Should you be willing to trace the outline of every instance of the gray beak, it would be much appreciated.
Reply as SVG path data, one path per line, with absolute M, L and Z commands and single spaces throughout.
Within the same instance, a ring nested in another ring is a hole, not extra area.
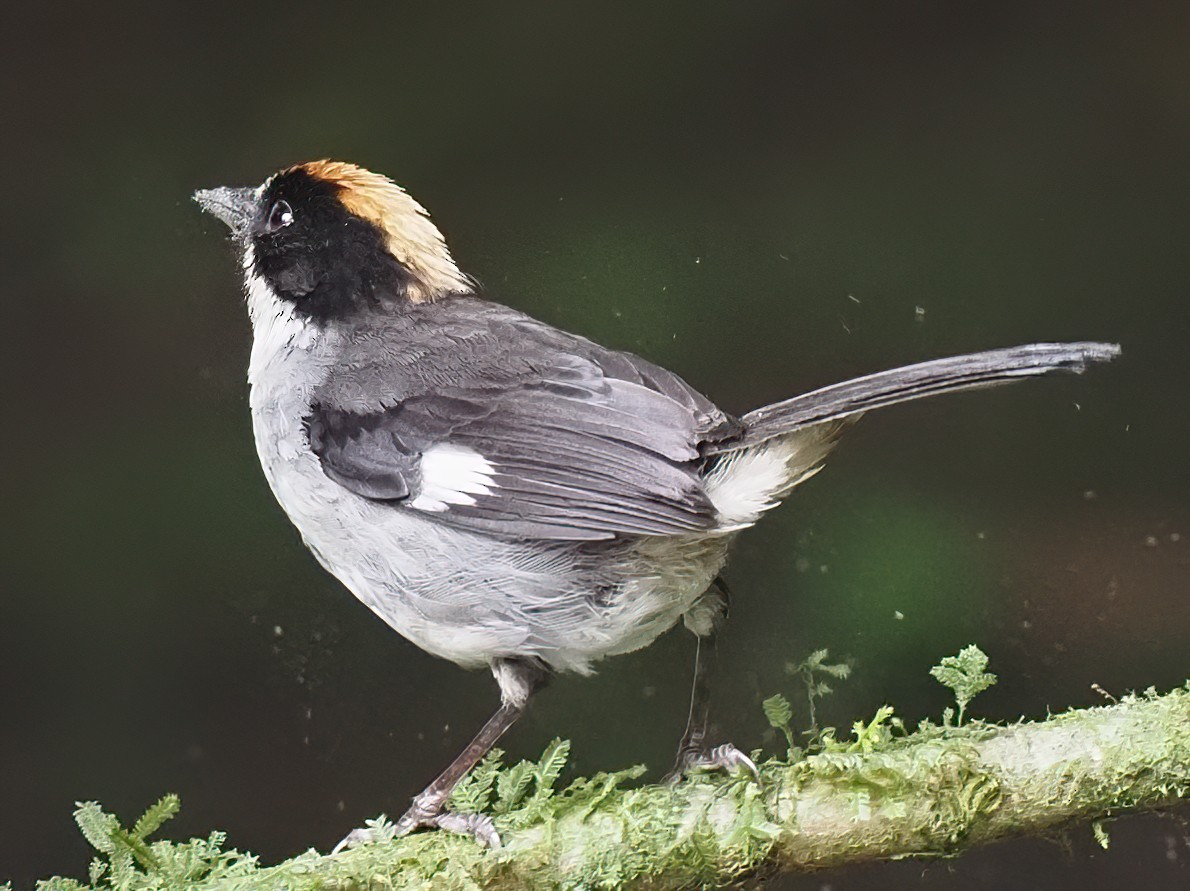
M 199 190 L 194 193 L 193 198 L 203 210 L 213 215 L 229 227 L 233 236 L 240 237 L 246 235 L 257 211 L 257 200 L 254 188 L 237 188 L 219 187 L 221 188 Z

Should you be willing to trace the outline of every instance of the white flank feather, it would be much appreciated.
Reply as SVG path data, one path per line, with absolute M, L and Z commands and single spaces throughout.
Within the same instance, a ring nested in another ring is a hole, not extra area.
M 723 526 L 729 529 L 751 525 L 765 512 L 777 504 L 776 497 L 788 488 L 790 477 L 789 463 L 794 450 L 788 442 L 777 439 L 758 447 L 735 454 L 719 464 L 706 479 L 706 493 L 720 515 Z

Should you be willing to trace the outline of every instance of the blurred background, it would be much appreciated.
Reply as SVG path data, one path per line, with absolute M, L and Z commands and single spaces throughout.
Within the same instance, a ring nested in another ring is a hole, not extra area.
M 167 790 L 181 793 L 183 812 L 166 830 L 177 838 L 218 829 L 270 862 L 334 841 L 378 812 L 396 813 L 457 752 L 497 703 L 492 679 L 428 657 L 390 631 L 313 562 L 268 492 L 253 451 L 244 380 L 250 332 L 224 231 L 188 200 L 195 187 L 257 183 L 281 165 L 331 155 L 391 174 L 431 210 L 462 264 L 501 302 L 673 368 L 731 412 L 898 363 L 1042 339 L 1119 340 L 1124 358 L 1091 374 L 905 406 L 865 418 L 822 473 L 739 543 L 726 577 L 734 592 L 733 621 L 720 646 L 715 738 L 778 752 L 759 700 L 782 691 L 807 715 L 786 665 L 823 646 L 855 670 L 819 708 L 823 721 L 845 727 L 889 701 L 910 725 L 950 704 L 928 667 L 972 641 L 988 652 L 1001 683 L 974 703 L 975 715 L 1005 721 L 1104 701 L 1098 692 L 1178 686 L 1190 675 L 1188 338 L 1190 334 L 1190 6 L 1184 3 L 817 2 L 587 4 L 227 3 L 20 4 L 7 10 L 0 62 L 6 180 L 0 221 L 6 418 L 0 612 L 0 881 L 85 873 L 90 852 L 70 818 L 75 800 L 97 799 L 128 820 Z M 782 889 L 1187 887 L 1190 859 L 1184 811 L 1112 822 L 1110 851 L 1100 850 L 1087 827 L 983 849 L 954 861 L 871 865 L 771 883 Z M 680 628 L 646 651 L 608 662 L 594 679 L 559 678 L 504 743 L 511 757 L 535 757 L 555 734 L 573 739 L 572 772 L 648 764 L 655 779 L 669 767 L 685 715 L 693 643 Z

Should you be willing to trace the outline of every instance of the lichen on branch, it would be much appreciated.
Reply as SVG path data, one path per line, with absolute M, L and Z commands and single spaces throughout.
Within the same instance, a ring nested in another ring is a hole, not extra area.
M 1102 707 L 1071 711 L 1042 721 L 999 726 L 974 721 L 957 728 L 925 723 L 911 734 L 889 734 L 881 717 L 857 727 L 856 739 L 789 763 L 773 759 L 761 764 L 762 785 L 741 776 L 703 775 L 674 786 L 626 787 L 640 769 L 579 779 L 561 791 L 554 790 L 566 744 L 552 743 L 542 760 L 505 767 L 492 760 L 455 799 L 490 808 L 505 843 L 499 851 L 482 848 L 471 839 L 436 831 L 350 849 L 333 856 L 310 851 L 274 867 L 261 866 L 254 857 L 225 849 L 222 834 L 182 843 L 148 841 L 149 834 L 174 811 L 173 799 L 163 800 L 129 831 L 93 804 L 81 805 L 77 817 L 99 854 L 87 883 L 57 878 L 40 884 L 41 891 L 192 889 L 198 891 L 408 888 L 475 889 L 682 888 L 730 884 L 752 875 L 797 871 L 865 860 L 912 855 L 949 854 L 1002 837 L 1045 832 L 1070 821 L 1096 821 L 1128 811 L 1159 808 L 1190 797 L 1190 686 L 1162 695 L 1149 691 Z

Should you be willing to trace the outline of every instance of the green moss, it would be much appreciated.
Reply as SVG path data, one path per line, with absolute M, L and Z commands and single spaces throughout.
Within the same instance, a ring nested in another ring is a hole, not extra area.
M 253 856 L 226 847 L 222 833 L 183 842 L 151 840 L 177 811 L 177 798 L 166 795 L 128 828 L 94 802 L 79 805 L 75 820 L 96 853 L 87 882 L 57 877 L 38 884 L 39 891 L 237 891 L 241 889 L 518 889 L 678 888 L 719 886 L 762 871 L 825 866 L 850 860 L 928 853 L 949 855 L 970 844 L 1010 834 L 1047 829 L 1071 818 L 1097 819 L 1126 808 L 1162 805 L 1190 795 L 1190 687 L 1167 694 L 1126 697 L 1116 705 L 1063 714 L 1038 723 L 999 727 L 976 721 L 959 728 L 927 724 L 906 734 L 887 707 L 856 727 L 851 741 L 825 741 L 820 752 L 792 763 L 771 758 L 760 765 L 762 785 L 745 776 L 699 775 L 675 786 L 633 786 L 643 767 L 578 779 L 556 790 L 570 744 L 556 739 L 537 761 L 505 765 L 497 752 L 484 761 L 457 791 L 453 802 L 491 812 L 506 845 L 490 851 L 468 838 L 433 831 L 395 840 L 392 824 L 380 817 L 370 824 L 382 841 L 328 856 L 309 851 L 277 866 L 262 867 Z

